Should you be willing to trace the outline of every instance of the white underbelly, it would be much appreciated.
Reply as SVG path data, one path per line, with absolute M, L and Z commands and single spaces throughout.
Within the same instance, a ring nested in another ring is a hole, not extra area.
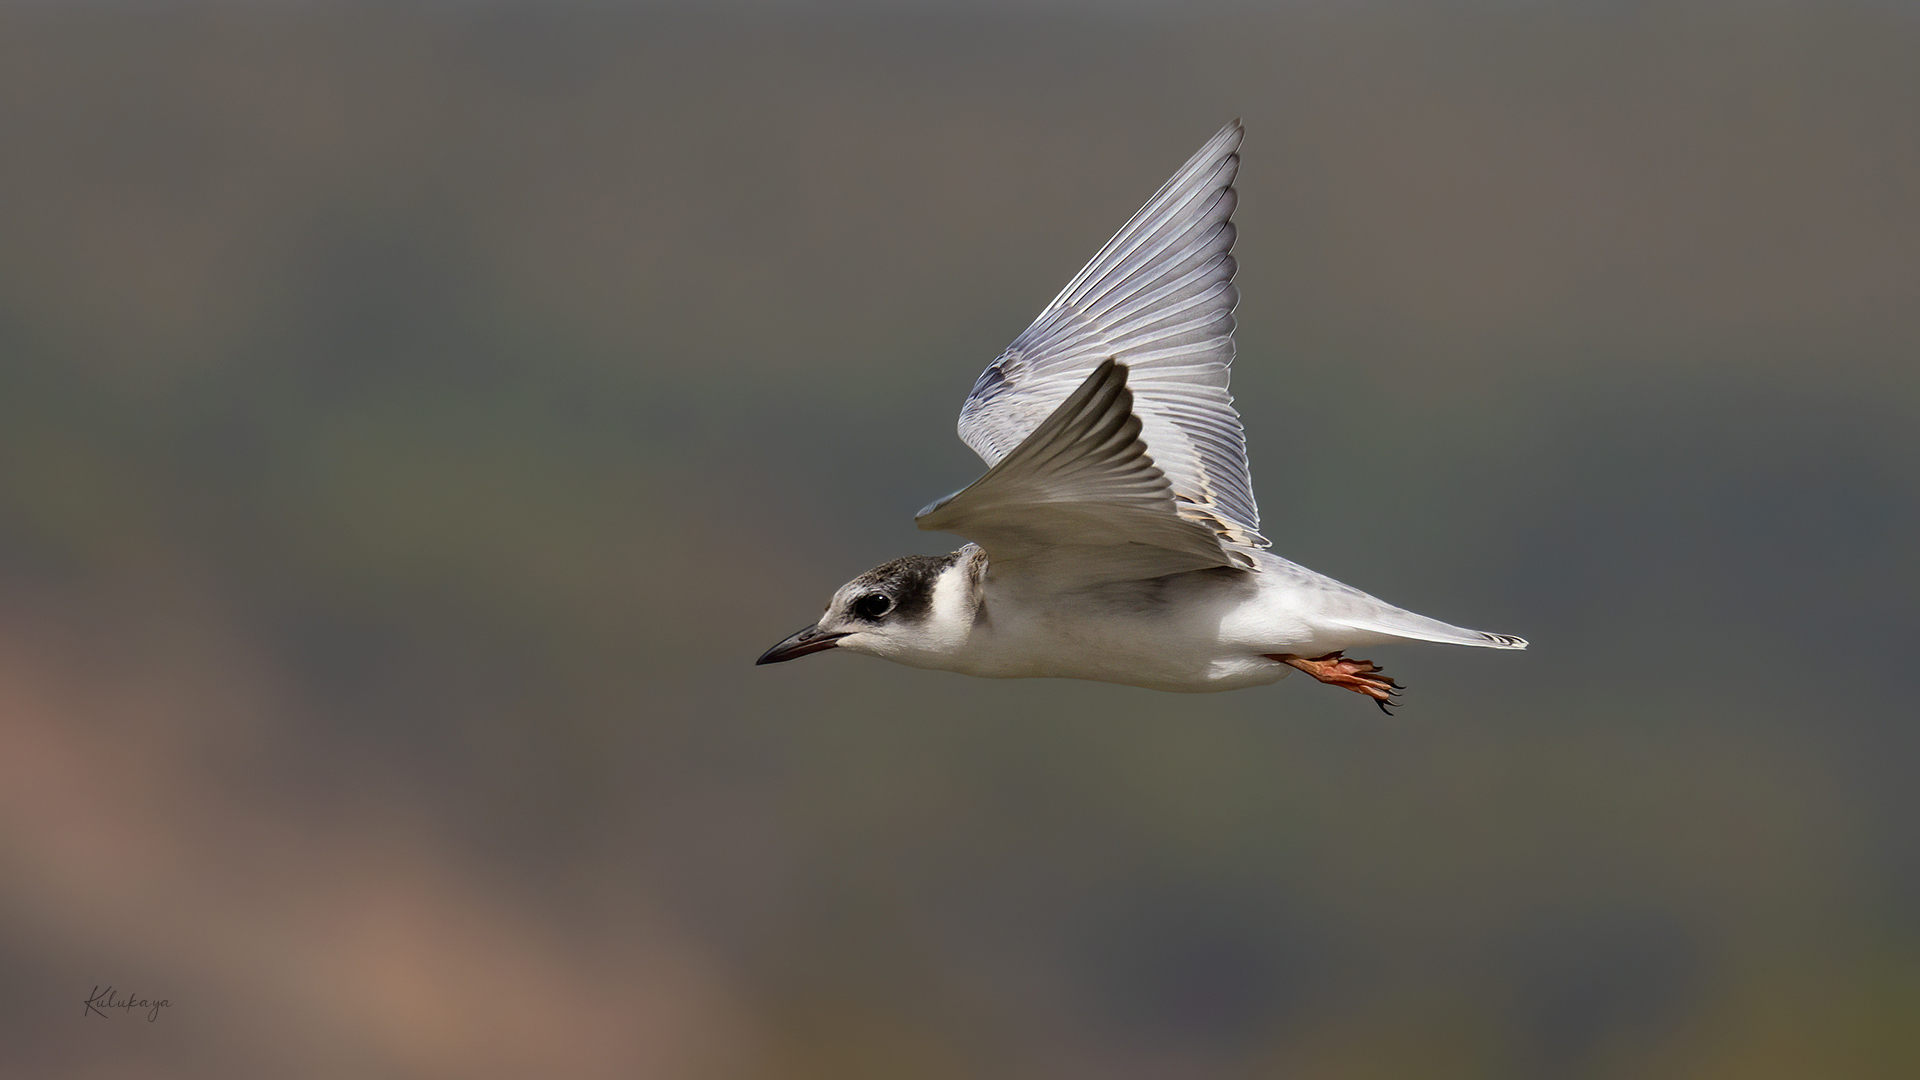
M 1268 684 L 1283 678 L 1292 669 L 1240 645 L 1220 640 L 1220 626 L 1175 626 L 1152 618 L 1056 619 L 1035 616 L 1022 619 L 1003 618 L 997 623 L 979 628 L 952 667 L 968 674 L 1001 678 L 1056 677 L 1102 681 L 1169 691 L 1205 692 Z

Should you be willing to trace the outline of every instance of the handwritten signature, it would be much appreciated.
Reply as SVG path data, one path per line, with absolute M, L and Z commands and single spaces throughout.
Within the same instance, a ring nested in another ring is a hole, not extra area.
M 170 1007 L 170 1001 L 163 999 L 156 1001 L 133 997 L 130 993 L 121 999 L 116 999 L 111 984 L 103 990 L 97 984 L 92 993 L 85 1001 L 85 1011 L 83 1015 L 92 1014 L 104 1018 L 109 1018 L 103 1009 L 118 1008 L 124 1011 L 139 1008 L 148 1009 L 148 1021 L 156 1021 L 160 1009 Z

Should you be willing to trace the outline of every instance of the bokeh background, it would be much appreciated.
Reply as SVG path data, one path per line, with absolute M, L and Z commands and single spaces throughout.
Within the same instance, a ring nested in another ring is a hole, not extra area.
M 12 3 L 0 9 L 0 1072 L 17 1077 L 631 1077 L 690 1080 L 1333 1078 L 1867 1078 L 1920 1076 L 1920 738 L 1911 686 L 1920 639 L 1920 15 L 1908 4 L 1304 3 L 1276 8 L 1169 6 L 292 4 Z M 756 670 L 758 651 L 813 619 L 834 586 L 880 560 L 952 547 L 910 516 L 978 471 L 950 425 L 974 375 L 1196 146 L 1244 116 L 1239 394 L 1269 533 L 1280 552 L 1421 612 L 1534 640 L 1524 655 L 1410 646 L 1369 654 L 1412 688 L 1400 716 L 1308 681 L 1205 697 L 1051 681 L 993 683 L 832 655 Z M 81 999 L 102 986 L 171 1003 L 160 1016 L 85 1017 Z

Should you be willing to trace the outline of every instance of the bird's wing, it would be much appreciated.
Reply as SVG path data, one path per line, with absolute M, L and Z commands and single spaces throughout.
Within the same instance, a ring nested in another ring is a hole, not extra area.
M 980 375 L 960 413 L 959 436 L 992 467 L 1005 460 L 1104 360 L 1115 359 L 1129 370 L 1127 380 L 1146 450 L 1169 486 L 1178 514 L 1242 555 L 1264 546 L 1247 464 L 1243 429 L 1228 390 L 1235 303 L 1232 213 L 1237 202 L 1233 183 L 1243 131 L 1237 120 L 1214 135 L 1092 259 L 1029 327 Z
M 1044 568 L 1040 572 L 1063 583 L 1142 578 L 1220 565 L 1252 566 L 1252 558 L 1224 546 L 1218 532 L 1180 512 L 1169 478 L 1148 454 L 1126 367 L 1110 358 L 1103 361 L 1030 433 L 972 485 L 924 509 L 916 519 L 922 529 L 955 532 L 981 545 L 996 569 Z

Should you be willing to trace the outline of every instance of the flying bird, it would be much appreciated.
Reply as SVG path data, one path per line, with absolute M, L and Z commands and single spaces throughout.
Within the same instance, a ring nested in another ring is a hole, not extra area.
M 1091 260 L 1013 343 L 981 373 L 960 411 L 959 435 L 989 466 L 979 480 L 919 512 L 917 525 L 971 540 L 952 554 L 900 558 L 863 573 L 835 592 L 821 620 L 771 647 L 756 663 L 777 663 L 832 649 L 869 654 L 909 665 L 989 677 L 1067 677 L 1190 693 L 1272 684 L 1296 670 L 1368 697 L 1386 711 L 1402 688 L 1371 661 L 1346 657 L 1346 651 L 1404 640 L 1524 650 L 1522 638 L 1465 629 L 1408 611 L 1271 553 L 1259 527 L 1241 423 L 1228 390 L 1236 302 L 1233 210 L 1242 126 L 1235 120 L 1204 145 Z

